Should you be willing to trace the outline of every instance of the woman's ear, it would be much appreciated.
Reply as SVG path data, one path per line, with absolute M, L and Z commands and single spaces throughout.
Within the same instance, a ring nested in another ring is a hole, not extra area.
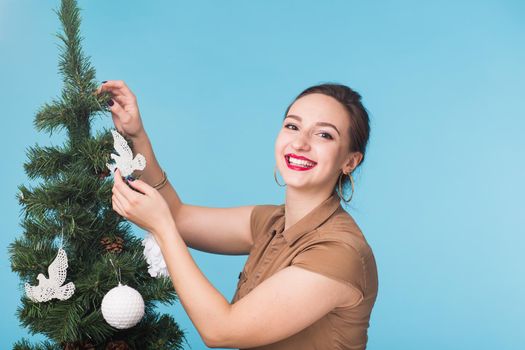
M 361 152 L 352 152 L 349 156 L 347 161 L 343 169 L 346 174 L 350 173 L 359 165 L 363 158 L 363 156 Z

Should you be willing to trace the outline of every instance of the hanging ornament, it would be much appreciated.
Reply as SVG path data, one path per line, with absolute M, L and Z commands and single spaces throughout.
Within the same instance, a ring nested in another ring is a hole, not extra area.
M 42 274 L 38 274 L 37 278 L 40 283 L 36 286 L 32 286 L 25 282 L 25 289 L 27 297 L 34 302 L 45 302 L 52 299 L 67 300 L 74 294 L 75 286 L 72 281 L 63 286 L 62 285 L 65 281 L 67 275 L 68 261 L 66 252 L 60 246 L 57 256 L 48 268 L 49 279 Z
M 158 277 L 162 276 L 169 277 L 169 273 L 164 259 L 161 250 L 156 241 L 153 235 L 148 232 L 142 242 L 144 249 L 143 253 L 145 257 L 148 264 L 148 270 L 149 274 L 153 277 Z
M 111 130 L 113 136 L 114 142 L 114 148 L 118 155 L 112 153 L 110 156 L 115 162 L 115 164 L 106 164 L 110 171 L 114 172 L 117 167 L 120 171 L 121 175 L 126 178 L 129 179 L 134 170 L 143 170 L 146 165 L 146 160 L 144 156 L 138 153 L 133 159 L 133 153 L 123 136 L 115 130 Z
M 128 286 L 123 285 L 119 282 L 118 286 L 110 290 L 104 297 L 102 301 L 101 310 L 104 318 L 108 324 L 118 329 L 125 329 L 133 327 L 141 320 L 144 315 L 145 309 L 143 298 L 138 291 Z
M 143 299 L 140 293 L 135 289 L 121 283 L 119 272 L 118 277 L 119 281 L 118 286 L 110 290 L 103 298 L 101 306 L 102 315 L 108 324 L 118 329 L 126 329 L 134 326 L 143 318 L 145 311 L 145 307 Z M 110 259 L 111 264 L 114 266 L 112 260 Z

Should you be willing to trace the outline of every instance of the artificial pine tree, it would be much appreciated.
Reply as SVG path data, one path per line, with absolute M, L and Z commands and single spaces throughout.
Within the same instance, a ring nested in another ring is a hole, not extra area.
M 79 9 L 75 0 L 63 0 L 58 13 L 64 32 L 57 35 L 61 42 L 59 70 L 63 78 L 63 90 L 61 96 L 49 104 L 45 104 L 36 115 L 34 123 L 37 130 L 49 132 L 51 137 L 55 130 L 64 129 L 68 137 L 62 147 L 32 146 L 27 151 L 28 161 L 23 165 L 30 180 L 39 180 L 31 186 L 19 185 L 18 200 L 22 207 L 22 221 L 23 235 L 10 245 L 9 250 L 12 270 L 20 275 L 21 281 L 37 286 L 36 276 L 42 273 L 47 276 L 49 266 L 57 256 L 58 248 L 62 246 L 68 257 L 67 282 L 74 282 L 75 292 L 66 300 L 53 299 L 45 302 L 36 302 L 23 295 L 17 313 L 22 324 L 33 334 L 41 333 L 49 339 L 34 346 L 26 338 L 14 344 L 14 349 L 181 349 L 185 336 L 171 316 L 157 314 L 154 309 L 156 301 L 171 305 L 177 298 L 170 280 L 166 277 L 152 278 L 148 273 L 140 239 L 132 235 L 130 225 L 111 208 L 111 190 L 113 182 L 109 177 L 106 164 L 113 149 L 113 141 L 109 130 L 103 129 L 92 136 L 91 123 L 93 118 L 104 112 L 109 96 L 96 96 L 94 92 L 97 86 L 94 70 L 81 48 Z M 116 268 L 120 269 L 121 282 L 135 288 L 142 296 L 145 306 L 145 315 L 137 325 L 129 329 L 119 330 L 112 327 L 105 321 L 101 312 L 101 303 L 105 294 L 118 284 Z

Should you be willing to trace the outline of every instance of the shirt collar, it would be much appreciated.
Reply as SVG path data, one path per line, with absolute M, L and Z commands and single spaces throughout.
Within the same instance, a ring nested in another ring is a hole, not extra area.
M 275 223 L 269 233 L 274 234 L 278 232 L 282 232 L 282 234 L 286 240 L 289 246 L 293 245 L 299 238 L 305 234 L 314 230 L 323 224 L 340 206 L 340 197 L 334 192 L 331 196 L 312 210 L 297 222 L 293 225 L 283 232 L 285 220 L 284 214 L 285 212 L 285 204 L 279 206 L 278 212 L 279 218 Z

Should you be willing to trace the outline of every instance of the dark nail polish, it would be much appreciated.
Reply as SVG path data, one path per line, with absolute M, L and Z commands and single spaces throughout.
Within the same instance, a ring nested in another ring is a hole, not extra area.
M 102 84 L 106 83 L 108 81 L 102 81 Z
M 114 104 L 114 102 L 111 98 L 108 102 L 109 107 L 110 106 L 113 106 Z

